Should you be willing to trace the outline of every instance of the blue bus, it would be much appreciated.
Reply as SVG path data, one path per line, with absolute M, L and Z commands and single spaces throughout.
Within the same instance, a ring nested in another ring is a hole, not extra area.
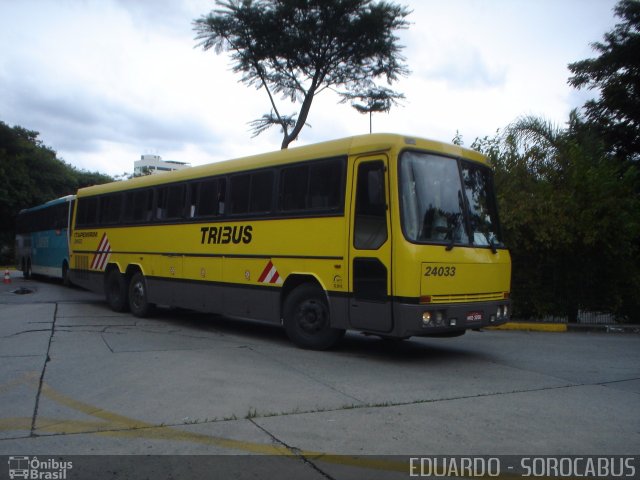
M 69 195 L 38 206 L 20 211 L 16 219 L 16 268 L 22 271 L 25 278 L 30 278 L 33 274 L 62 279 L 65 284 L 69 284 L 69 225 L 75 203 L 75 195 Z

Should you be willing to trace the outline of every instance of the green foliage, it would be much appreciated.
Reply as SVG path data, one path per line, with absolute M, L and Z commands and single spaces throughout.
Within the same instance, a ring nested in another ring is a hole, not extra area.
M 344 93 L 342 103 L 348 101 L 352 101 L 352 107 L 361 114 L 365 114 L 375 112 L 388 112 L 393 105 L 397 105 L 399 100 L 404 99 L 404 95 L 385 87 L 373 87 L 366 90 L 352 93 Z
M 629 165 L 623 166 L 608 155 L 604 143 L 596 130 L 573 112 L 567 129 L 560 129 L 539 118 L 525 117 L 511 124 L 504 134 L 497 133 L 495 137 L 476 140 L 472 147 L 488 155 L 494 165 L 497 194 L 504 233 L 513 258 L 513 275 L 512 290 L 516 315 L 526 318 L 552 315 L 565 316 L 575 321 L 579 310 L 603 311 L 612 312 L 627 320 L 640 321 L 640 242 L 640 200 L 636 193 L 640 180 L 637 169 Z
M 264 88 L 269 96 L 272 112 L 250 123 L 256 135 L 274 125 L 279 125 L 283 133 L 282 149 L 296 139 L 306 122 L 314 96 L 326 89 L 332 89 L 344 96 L 377 90 L 374 80 L 383 78 L 390 84 L 401 76 L 408 74 L 394 31 L 408 27 L 405 17 L 410 13 L 406 8 L 386 1 L 374 2 L 370 0 L 217 0 L 218 9 L 194 21 L 197 43 L 205 50 L 213 48 L 217 53 L 227 50 L 232 52 L 233 71 L 242 75 L 242 82 L 259 89 Z M 275 95 L 302 104 L 297 114 L 283 114 L 276 104 Z
M 406 97 L 402 94 L 385 87 L 374 86 L 362 91 L 357 91 L 352 93 L 348 92 L 344 93 L 341 103 L 351 102 L 352 107 L 358 112 L 362 114 L 369 114 L 370 126 L 369 133 L 372 133 L 372 114 L 375 112 L 389 112 L 392 106 L 398 105 L 399 101 Z
M 9 263 L 13 260 L 11 256 L 15 233 L 15 217 L 21 209 L 31 207 L 62 196 L 75 193 L 80 187 L 112 181 L 111 177 L 95 172 L 80 171 L 58 159 L 54 150 L 42 144 L 38 137 L 38 133 L 19 126 L 10 127 L 0 120 L 0 263 Z
M 592 47 L 599 53 L 598 57 L 580 61 L 570 64 L 569 68 L 574 75 L 568 80 L 571 85 L 577 88 L 593 89 L 599 92 L 599 98 L 586 102 L 585 109 L 587 119 L 595 125 L 601 133 L 608 149 L 620 159 L 625 160 L 640 161 L 640 2 L 636 0 L 620 0 L 614 9 L 615 13 L 622 21 L 604 36 L 604 42 L 593 43 Z

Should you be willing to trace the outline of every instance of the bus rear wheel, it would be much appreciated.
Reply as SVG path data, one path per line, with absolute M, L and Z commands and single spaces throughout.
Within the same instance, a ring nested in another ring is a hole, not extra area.
M 117 268 L 110 269 L 106 275 L 105 284 L 105 294 L 107 303 L 112 310 L 118 312 L 125 312 L 128 306 L 128 291 L 124 275 L 121 274 Z
M 129 286 L 129 307 L 134 316 L 143 318 L 149 316 L 152 312 L 154 308 L 153 304 L 149 303 L 148 298 L 148 293 L 146 280 L 144 276 L 141 272 L 136 272 L 131 279 Z
M 23 261 L 23 277 L 26 279 L 30 279 L 32 278 L 32 274 L 31 261 L 30 259 L 25 260 L 27 261 Z
M 330 327 L 330 313 L 328 305 L 322 290 L 310 284 L 304 284 L 295 288 L 285 300 L 283 312 L 285 330 L 289 338 L 298 346 L 305 349 L 322 350 L 331 348 L 343 337 L 345 330 Z

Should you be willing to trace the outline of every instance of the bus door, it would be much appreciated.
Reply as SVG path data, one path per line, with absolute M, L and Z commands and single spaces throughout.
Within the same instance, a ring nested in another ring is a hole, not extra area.
M 350 253 L 352 294 L 349 307 L 350 315 L 350 323 L 352 328 L 378 332 L 389 332 L 392 328 L 391 236 L 388 201 L 389 197 L 388 162 L 385 156 L 358 158 L 354 164 L 352 195 Z

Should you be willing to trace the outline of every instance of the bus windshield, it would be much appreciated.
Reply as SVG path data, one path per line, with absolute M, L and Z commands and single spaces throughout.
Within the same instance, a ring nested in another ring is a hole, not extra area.
M 492 248 L 503 247 L 500 235 L 491 169 L 475 163 L 422 152 L 407 151 L 402 154 L 400 164 L 400 184 L 402 225 L 405 237 L 410 241 L 416 243 L 444 243 L 454 245 L 488 246 Z

